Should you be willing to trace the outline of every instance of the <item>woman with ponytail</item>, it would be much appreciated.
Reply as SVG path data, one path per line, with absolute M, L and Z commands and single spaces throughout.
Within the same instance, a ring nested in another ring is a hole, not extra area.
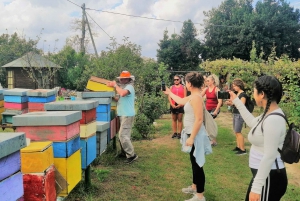
M 255 118 L 247 109 L 241 100 L 237 96 L 235 93 L 230 91 L 230 99 L 236 107 L 247 124 L 251 129 L 248 135 L 248 139 L 251 144 L 249 156 L 249 164 L 253 177 L 250 183 L 246 196 L 246 201 L 279 201 L 286 191 L 287 185 L 288 184 L 286 170 L 283 161 L 281 160 L 279 152 L 276 150 L 282 148 L 286 132 L 286 126 L 285 119 L 278 115 L 274 115 L 268 116 L 269 114 L 277 112 L 278 113 L 284 114 L 282 110 L 278 105 L 282 97 L 283 92 L 281 84 L 276 77 L 265 75 L 258 78 L 254 83 L 254 90 L 253 95 L 257 105 L 265 110 L 262 114 Z

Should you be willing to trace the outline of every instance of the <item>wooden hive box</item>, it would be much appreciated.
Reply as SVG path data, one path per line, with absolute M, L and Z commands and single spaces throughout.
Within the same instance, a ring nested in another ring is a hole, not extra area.
M 20 96 L 10 95 L 6 95 L 4 96 L 4 100 L 5 102 L 18 103 L 23 103 L 28 102 L 28 97 L 26 96 Z
M 80 124 L 87 124 L 91 122 L 96 120 L 96 108 L 92 108 L 94 109 L 83 111 L 82 112 L 82 119 L 80 120 Z
M 24 174 L 23 177 L 24 195 L 24 199 L 30 201 L 56 201 L 56 197 L 57 199 L 55 184 L 56 186 L 55 179 L 55 170 L 52 164 L 45 172 L 30 174 Z
M 112 87 L 109 87 L 105 85 L 110 81 L 102 78 L 100 78 L 93 76 L 92 75 L 88 82 L 86 87 L 88 90 L 95 91 L 114 91 L 116 90 Z
M 106 150 L 108 142 L 108 130 L 110 126 L 110 122 L 97 122 L 97 130 L 96 134 L 97 142 L 97 150 L 96 155 L 98 156 L 100 155 Z
M 113 139 L 116 135 L 116 127 L 117 129 L 116 125 L 117 121 L 116 123 L 116 118 L 114 118 L 114 119 L 110 121 L 110 138 Z
M 56 96 L 54 95 L 52 95 L 48 97 L 42 97 L 36 96 L 38 97 L 29 96 L 28 98 L 28 102 L 35 103 L 47 103 L 52 102 L 56 100 Z
M 17 172 L 20 171 L 21 167 L 20 152 L 21 151 L 17 151 L 13 153 L 0 159 L 0 181 L 6 178 L 7 178 Z
M 21 149 L 21 171 L 23 174 L 30 173 L 42 173 L 52 165 L 53 165 L 54 161 L 53 149 L 52 142 L 48 141 L 44 141 L 46 142 L 32 142 L 25 148 Z
M 86 138 L 94 134 L 95 132 L 96 134 L 96 129 L 97 125 L 96 121 L 92 121 L 94 122 L 91 122 L 87 124 L 81 124 L 80 127 L 80 138 Z
M 0 107 L 4 107 L 4 100 L 0 100 Z
M 4 107 L 7 109 L 18 110 L 22 110 L 28 108 L 28 102 L 21 103 L 5 102 L 4 103 Z
M 60 172 L 63 177 L 67 182 L 69 184 L 68 187 L 61 192 L 60 192 L 58 196 L 65 197 L 69 194 L 72 190 L 81 180 L 81 155 L 80 150 L 78 150 L 72 155 L 68 158 L 54 158 L 54 165 L 59 172 Z
M 33 103 L 29 102 L 28 104 L 28 108 L 29 112 L 40 111 L 45 111 L 44 107 L 45 103 Z
M 23 176 L 21 172 L 18 172 L 1 181 L 0 182 L 0 191 L 1 201 L 13 201 L 17 200 L 22 197 L 24 193 L 23 184 Z
M 67 141 L 55 142 L 53 142 L 54 156 L 56 158 L 67 158 L 80 149 L 80 139 L 79 134 L 75 136 Z
M 86 169 L 88 166 L 89 165 L 93 162 L 96 157 L 96 134 L 92 135 L 87 138 L 82 138 L 80 139 L 81 147 L 81 167 L 82 169 Z

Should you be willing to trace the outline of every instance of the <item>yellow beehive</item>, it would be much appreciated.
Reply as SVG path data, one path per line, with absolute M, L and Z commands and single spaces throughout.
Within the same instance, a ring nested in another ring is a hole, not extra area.
M 22 149 L 21 150 L 21 171 L 23 174 L 30 173 L 42 173 L 52 165 L 54 164 L 54 160 L 52 142 L 48 141 L 44 141 L 46 142 L 31 142 L 30 145 Z
M 4 105 L 4 100 L 1 100 L 0 103 L 0 107 L 3 107 Z
M 97 129 L 97 125 L 96 121 L 92 121 L 94 122 L 91 122 L 87 124 L 80 124 L 80 138 L 86 138 L 96 133 Z
M 107 85 L 105 84 L 96 82 L 89 80 L 86 87 L 88 90 L 95 91 L 113 91 L 116 90 L 112 87 L 105 86 Z
M 68 158 L 54 158 L 54 164 L 56 168 L 61 174 L 68 184 L 68 187 L 61 192 L 60 193 L 58 196 L 66 197 L 72 190 L 81 180 L 81 155 L 80 151 L 82 150 L 78 150 Z

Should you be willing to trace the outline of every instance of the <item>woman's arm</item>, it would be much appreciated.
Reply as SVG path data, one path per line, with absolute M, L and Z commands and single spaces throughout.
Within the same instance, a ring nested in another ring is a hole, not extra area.
M 192 98 L 191 102 L 190 102 L 194 112 L 195 119 L 192 130 L 190 137 L 187 139 L 186 144 L 188 146 L 192 146 L 194 142 L 194 140 L 200 129 L 202 125 L 203 121 L 203 101 L 201 97 L 200 96 L 196 96 Z
M 201 94 L 202 98 L 206 93 L 206 89 L 207 91 L 208 87 L 204 87 L 202 91 L 201 90 Z
M 184 88 L 184 96 L 182 97 L 186 97 L 187 95 L 187 90 L 185 86 L 183 86 Z M 182 104 L 178 105 L 179 107 L 183 107 L 185 105 L 180 105 Z
M 218 103 L 216 108 L 214 112 L 213 113 L 213 114 L 215 117 L 218 113 L 222 104 L 223 100 L 222 99 L 218 99 Z M 218 87 L 216 87 L 216 92 L 215 90 L 216 93 L 216 97 L 219 90 L 220 91 Z
M 169 95 L 169 97 L 173 99 L 177 104 L 184 105 L 189 101 L 189 97 L 186 97 L 182 98 L 172 93 L 168 87 L 166 87 L 166 91 L 163 91 L 164 94 Z

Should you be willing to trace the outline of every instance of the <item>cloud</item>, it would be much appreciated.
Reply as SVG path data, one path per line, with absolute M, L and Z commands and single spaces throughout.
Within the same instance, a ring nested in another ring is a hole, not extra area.
M 23 33 L 28 37 L 33 38 L 40 34 L 42 28 L 42 38 L 38 47 L 52 51 L 55 45 L 60 50 L 65 44 L 66 38 L 76 35 L 81 36 L 81 31 L 75 32 L 70 27 L 75 18 L 81 20 L 82 11 L 80 7 L 84 2 L 87 9 L 86 11 L 93 19 L 89 18 L 89 22 L 94 24 L 91 29 L 99 35 L 94 38 L 98 52 L 105 50 L 109 46 L 110 40 L 109 36 L 115 37 L 120 44 L 124 36 L 129 37 L 130 41 L 142 47 L 142 56 L 155 57 L 158 46 L 159 40 L 162 39 L 165 28 L 171 33 L 180 33 L 182 27 L 182 23 L 146 19 L 114 14 L 97 11 L 96 10 L 110 11 L 113 12 L 159 19 L 165 19 L 182 22 L 186 20 L 190 19 L 195 23 L 202 23 L 204 18 L 203 11 L 209 11 L 212 7 L 216 7 L 222 2 L 219 0 L 212 0 L 208 1 L 200 0 L 122 0 L 106 0 L 102 1 L 96 0 L 71 0 L 74 4 L 68 1 L 56 0 L 47 1 L 35 0 L 0 0 L 0 7 L 1 11 L 0 16 L 1 21 L 0 34 L 8 32 L 10 34 L 14 32 Z M 91 44 L 87 50 L 93 53 Z M 195 24 L 196 28 L 200 30 L 202 26 Z M 92 21 L 95 20 L 97 24 Z

